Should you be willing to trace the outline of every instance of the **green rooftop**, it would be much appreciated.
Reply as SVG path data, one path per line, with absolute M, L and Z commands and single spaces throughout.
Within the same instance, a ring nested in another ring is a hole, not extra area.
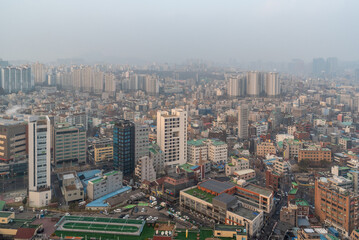
M 1 211 L 0 214 L 0 218 L 7 218 L 13 214 L 12 212 L 6 211 Z
M 184 192 L 186 193 L 193 196 L 203 200 L 209 203 L 212 203 L 212 199 L 217 196 L 215 196 L 211 194 L 201 190 L 196 187 L 191 189 L 190 189 Z
M 295 182 L 292 182 L 293 187 L 294 186 L 298 186 L 299 185 Z
M 205 141 L 208 139 L 203 139 L 195 140 L 196 139 L 188 141 L 187 140 L 187 145 L 196 146 L 201 146 L 205 145 Z
M 119 172 L 120 171 L 110 171 L 112 172 L 105 173 L 104 176 L 110 176 L 115 174 Z
M 227 144 L 225 142 L 217 140 L 212 140 L 212 144 L 216 146 Z
M 295 199 L 295 204 L 299 206 L 309 206 L 309 204 L 306 200 L 302 199 L 297 199 L 296 201 Z
M 192 165 L 191 165 L 187 163 L 185 164 L 183 164 L 179 166 L 180 168 L 187 172 L 193 172 L 193 170 L 191 168 L 194 166 Z
M 293 195 L 295 195 L 297 193 L 298 189 L 294 188 L 292 188 L 288 193 L 288 194 Z

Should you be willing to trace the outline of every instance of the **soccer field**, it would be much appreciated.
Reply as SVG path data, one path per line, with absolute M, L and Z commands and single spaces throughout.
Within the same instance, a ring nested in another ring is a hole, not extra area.
M 94 223 L 90 224 L 86 223 L 74 222 L 66 222 L 62 227 L 65 229 L 71 229 L 88 230 L 92 230 L 97 231 L 95 230 L 104 231 L 124 232 L 136 232 L 140 229 L 138 227 L 134 226 L 130 226 L 115 224 L 117 225 L 111 225 L 104 223 L 105 224 Z

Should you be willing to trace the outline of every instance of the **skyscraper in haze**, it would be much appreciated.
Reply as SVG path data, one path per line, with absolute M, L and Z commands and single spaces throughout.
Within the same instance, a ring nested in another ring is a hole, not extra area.
M 248 105 L 242 104 L 238 107 L 238 137 L 242 139 L 248 138 L 248 122 L 249 112 Z
M 266 73 L 266 79 L 265 77 L 266 85 L 266 92 L 267 96 L 272 97 L 278 96 L 280 93 L 280 83 L 278 75 L 278 73 L 274 72 L 268 72 L 270 73 Z
M 51 157 L 51 130 L 50 119 L 46 116 L 33 116 L 29 117 L 28 130 L 28 145 L 29 163 L 28 168 L 29 196 L 29 207 L 41 207 L 45 206 L 49 204 L 51 200 Z
M 157 142 L 161 149 L 165 155 L 165 166 L 174 166 L 186 163 L 187 161 L 187 112 L 182 109 L 172 109 L 172 112 L 162 111 L 157 111 Z
M 0 68 L 0 77 L 1 87 L 4 91 L 6 93 L 15 93 L 19 91 L 23 91 L 25 92 L 33 88 L 31 77 L 31 68 L 27 66 L 22 66 L 20 67 L 8 67 Z
M 331 58 L 327 58 L 326 67 L 326 73 L 330 74 L 334 74 L 337 73 L 338 69 L 338 59 L 335 57 L 329 57 Z
M 315 58 L 314 60 L 313 58 L 312 68 L 312 72 L 313 74 L 318 76 L 322 74 L 326 69 L 326 63 L 324 59 L 322 58 Z

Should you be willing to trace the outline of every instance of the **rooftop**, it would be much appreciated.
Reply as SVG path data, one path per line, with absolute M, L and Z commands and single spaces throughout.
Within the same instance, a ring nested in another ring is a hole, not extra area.
M 117 195 L 125 192 L 131 189 L 131 187 L 127 186 L 126 186 L 122 188 L 106 195 L 87 204 L 86 207 L 107 207 L 109 203 L 105 202 L 106 200 Z
M 22 121 L 17 121 L 9 119 L 6 119 L 0 118 L 0 125 L 5 126 L 17 125 L 23 123 Z
M 221 182 L 216 180 L 210 179 L 209 180 L 199 183 L 198 186 L 199 186 L 214 192 L 217 193 L 221 193 L 226 190 L 231 188 L 235 186 L 231 183 L 227 182 Z
M 240 208 L 235 209 L 233 212 L 238 215 L 250 220 L 252 220 L 256 218 L 260 213 L 256 211 L 250 210 L 246 208 L 242 207 L 238 207 Z
M 244 188 L 250 191 L 263 195 L 268 197 L 273 193 L 272 190 L 265 188 L 252 184 L 249 184 L 243 187 Z
M 294 188 L 292 188 L 288 193 L 288 194 L 293 195 L 295 195 L 297 193 L 298 189 Z
M 237 200 L 237 198 L 236 197 L 226 193 L 223 193 L 213 198 L 214 199 L 223 203 L 228 204 L 232 202 L 233 201 Z
M 309 206 L 309 204 L 306 200 L 302 199 L 299 199 L 295 200 L 296 205 L 301 206 Z
M 240 233 L 240 235 L 246 235 L 246 228 L 243 226 L 229 225 L 217 224 L 219 225 L 215 225 L 214 230 L 227 231 L 236 231 Z
M 205 145 L 205 141 L 208 139 L 198 139 L 200 140 L 192 139 L 194 140 L 187 141 L 187 145 L 196 146 L 203 146 Z
M 190 195 L 201 199 L 209 203 L 212 203 L 212 200 L 215 196 L 211 194 L 201 190 L 196 187 L 194 188 L 192 188 L 184 192 Z

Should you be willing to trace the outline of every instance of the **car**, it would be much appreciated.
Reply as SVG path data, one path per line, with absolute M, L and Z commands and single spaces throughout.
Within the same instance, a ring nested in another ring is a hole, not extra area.
M 115 209 L 114 212 L 117 213 L 121 213 L 123 211 L 120 209 Z
M 158 206 L 157 210 L 159 211 L 163 209 L 165 207 L 159 206 Z
M 141 213 L 145 212 L 145 208 L 142 208 L 141 211 Z
M 138 211 L 138 207 L 135 207 L 134 209 L 134 213 L 137 213 Z
M 120 214 L 118 218 L 124 218 L 126 215 L 127 214 Z

